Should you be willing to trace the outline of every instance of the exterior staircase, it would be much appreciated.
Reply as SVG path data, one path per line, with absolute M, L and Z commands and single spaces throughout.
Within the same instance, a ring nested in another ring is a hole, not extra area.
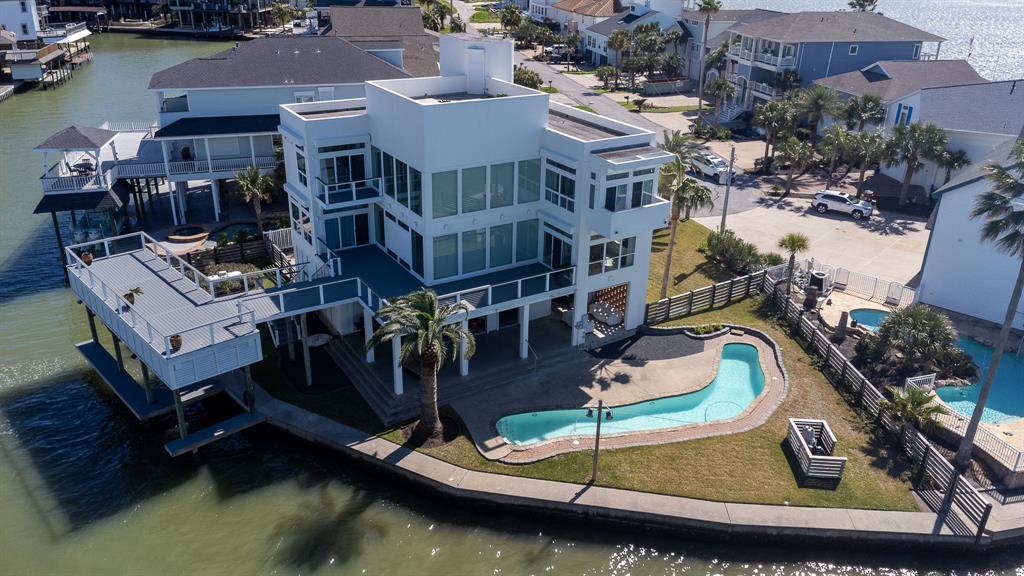
M 720 123 L 727 123 L 735 120 L 744 113 L 743 107 L 739 104 L 735 102 L 729 102 L 724 105 L 720 111 L 719 118 Z

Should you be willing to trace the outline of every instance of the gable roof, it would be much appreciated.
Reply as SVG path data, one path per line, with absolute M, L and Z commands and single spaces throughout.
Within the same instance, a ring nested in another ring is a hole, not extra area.
M 405 78 L 411 75 L 336 36 L 272 36 L 241 43 L 235 47 L 209 57 L 192 59 L 153 74 L 149 84 L 149 89 L 178 89 L 257 86 L 318 85 L 359 83 L 370 80 Z
M 357 38 L 378 38 L 403 36 L 426 35 L 422 22 L 422 13 L 419 7 L 413 6 L 331 6 L 329 10 L 332 31 L 334 35 L 348 39 Z
M 648 20 L 661 13 L 652 9 L 641 15 L 637 15 L 629 10 L 625 10 L 617 13 L 597 23 L 590 26 L 587 30 L 593 33 L 608 37 L 615 31 L 620 29 L 625 30 L 631 30 L 633 25 L 638 25 L 645 20 Z
M 1017 136 L 1024 128 L 1024 79 L 921 89 L 920 95 L 920 114 L 917 121 L 934 123 L 943 129 Z
M 986 177 L 989 173 L 987 167 L 992 164 L 996 164 L 1006 167 L 1012 166 L 1014 159 L 1011 153 L 1017 139 L 1010 139 L 990 149 L 992 150 L 982 158 L 975 159 L 946 184 L 933 193 L 933 197 L 937 197 L 956 189 L 960 188 Z M 1024 133 L 1019 136 L 1024 139 Z
M 552 5 L 553 8 L 586 16 L 603 17 L 611 17 L 622 10 L 622 6 L 618 0 L 562 0 Z
M 762 9 L 755 9 L 751 10 L 736 10 L 724 11 L 733 13 L 727 21 L 734 22 L 728 29 L 709 39 L 708 44 L 709 48 L 717 47 L 730 39 L 730 32 L 745 24 L 782 16 L 787 13 L 770 10 Z M 699 11 L 696 15 L 700 16 Z
M 816 80 L 815 83 L 846 93 L 858 96 L 868 95 L 877 96 L 887 103 L 923 88 L 980 83 L 987 82 L 966 60 L 889 60 L 877 62 L 865 68 Z
M 781 15 L 736 27 L 733 31 L 746 35 L 783 42 L 870 42 L 895 41 L 942 42 L 943 38 L 874 12 L 843 11 L 839 12 L 803 12 Z
M 104 129 L 78 125 L 72 125 L 56 133 L 35 147 L 35 150 L 90 150 L 102 148 L 117 136 L 117 132 Z

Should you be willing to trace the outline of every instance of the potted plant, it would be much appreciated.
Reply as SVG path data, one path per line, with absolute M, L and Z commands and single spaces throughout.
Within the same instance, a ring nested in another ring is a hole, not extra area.
M 143 290 L 139 287 L 133 287 L 128 290 L 124 295 L 123 293 L 123 299 L 130 305 L 134 305 L 135 300 L 135 296 L 139 296 L 143 294 Z
M 94 257 L 92 252 L 87 251 L 82 253 L 81 258 L 84 263 L 88 266 L 93 262 Z
M 182 336 L 179 334 L 174 334 L 169 337 L 169 343 L 172 351 L 176 352 L 181 349 L 182 343 Z

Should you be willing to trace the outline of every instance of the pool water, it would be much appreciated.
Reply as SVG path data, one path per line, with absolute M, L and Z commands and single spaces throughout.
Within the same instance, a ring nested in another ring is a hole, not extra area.
M 1024 418 L 1024 359 L 1015 354 L 1003 353 L 982 416 L 984 422 L 996 424 Z M 979 366 L 980 374 L 978 382 L 971 386 L 958 388 L 950 387 L 939 388 L 936 393 L 950 408 L 965 416 L 970 417 L 975 407 L 980 392 L 981 382 L 991 362 L 994 349 L 966 337 L 960 337 L 958 344 L 973 360 Z
M 984 422 L 995 424 L 1004 423 L 1024 417 L 1024 359 L 1017 355 L 1004 353 L 994 379 L 982 416 Z M 970 417 L 974 411 L 980 391 L 982 380 L 991 362 L 994 350 L 966 336 L 959 336 L 958 346 L 971 357 L 979 369 L 980 376 L 975 384 L 965 387 L 944 387 L 936 389 L 936 394 L 952 409 L 963 416 Z M 857 309 L 851 311 L 850 315 L 866 328 L 874 332 L 889 313 L 884 310 Z
M 709 385 L 695 392 L 611 408 L 612 418 L 602 422 L 602 434 L 657 430 L 685 425 L 731 419 L 741 414 L 764 389 L 765 378 L 759 362 L 757 348 L 748 344 L 731 343 L 724 346 L 716 377 Z M 587 409 L 580 408 L 517 414 L 503 417 L 497 423 L 498 432 L 512 445 L 524 445 L 571 436 L 591 436 L 595 434 L 596 418 L 587 418 Z
M 881 324 L 887 316 L 888 312 L 884 310 L 863 308 L 851 310 L 849 314 L 851 319 L 855 321 L 866 329 L 872 332 L 877 332 Z

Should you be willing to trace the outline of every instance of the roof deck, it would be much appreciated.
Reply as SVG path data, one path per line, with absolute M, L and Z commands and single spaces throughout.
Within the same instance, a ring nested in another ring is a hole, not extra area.
M 612 127 L 593 122 L 553 109 L 549 109 L 548 120 L 548 127 L 555 131 L 581 140 L 588 141 L 600 140 L 615 137 L 623 136 L 627 134 Z

